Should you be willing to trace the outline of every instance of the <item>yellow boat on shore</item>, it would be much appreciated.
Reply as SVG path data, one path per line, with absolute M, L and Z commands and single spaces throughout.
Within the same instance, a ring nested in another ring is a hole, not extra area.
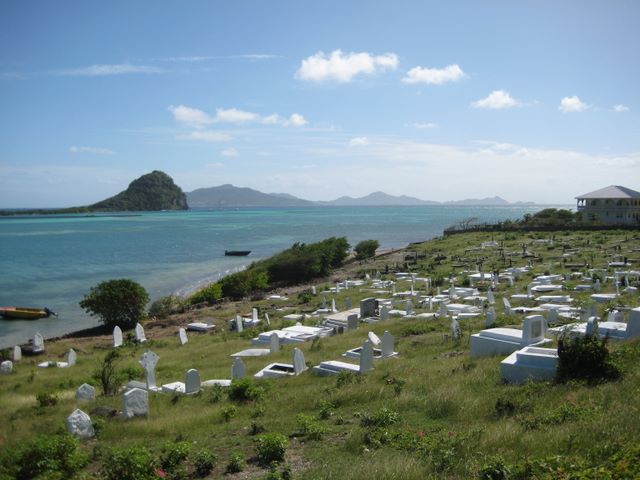
M 0 316 L 7 320 L 34 320 L 42 318 L 47 318 L 52 315 L 56 315 L 55 313 L 46 307 L 42 308 L 24 307 L 0 307 Z

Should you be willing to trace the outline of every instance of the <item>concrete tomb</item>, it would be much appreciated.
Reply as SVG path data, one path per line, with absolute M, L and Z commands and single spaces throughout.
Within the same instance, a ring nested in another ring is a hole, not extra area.
M 209 323 L 201 322 L 192 322 L 194 323 L 189 323 L 187 326 L 187 330 L 192 331 L 206 332 L 214 329 L 215 325 Z
M 80 438 L 91 438 L 95 436 L 95 432 L 92 423 L 91 419 L 88 414 L 79 409 L 77 409 L 69 415 L 66 420 L 66 426 L 67 432 Z
M 251 357 L 268 355 L 276 352 L 280 350 L 280 339 L 277 332 L 271 332 L 269 337 L 270 341 L 269 348 L 254 348 L 246 349 L 231 355 L 233 357 Z
M 500 363 L 500 371 L 502 380 L 511 383 L 522 383 L 528 380 L 548 381 L 554 379 L 556 375 L 558 362 L 558 354 L 556 349 L 527 346 L 512 353 Z
M 524 318 L 522 330 L 507 328 L 493 328 L 484 330 L 471 336 L 470 343 L 470 353 L 473 358 L 487 356 L 509 354 L 526 346 L 540 346 L 552 341 L 544 337 L 546 330 L 546 322 L 543 316 L 539 315 L 531 315 Z
M 292 364 L 272 363 L 268 365 L 254 375 L 257 378 L 280 378 L 286 376 L 298 376 L 308 368 L 305 363 L 304 355 L 300 349 L 294 347 L 293 352 Z
M 77 357 L 76 352 L 72 349 L 70 349 L 67 356 L 67 362 L 43 362 L 38 364 L 38 367 L 43 368 L 53 367 L 64 368 L 70 367 L 75 365 Z
M 368 339 L 364 343 L 361 349 L 359 357 L 359 365 L 338 361 L 324 361 L 313 368 L 315 373 L 322 376 L 332 375 L 336 375 L 343 371 L 359 374 L 366 374 L 373 369 L 374 350 L 371 343 Z

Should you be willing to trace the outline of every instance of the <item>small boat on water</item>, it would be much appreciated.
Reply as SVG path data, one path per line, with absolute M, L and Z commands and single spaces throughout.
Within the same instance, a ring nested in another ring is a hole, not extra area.
M 0 316 L 7 320 L 19 319 L 22 320 L 34 320 L 42 318 L 47 318 L 57 314 L 46 307 L 42 308 L 24 307 L 0 307 Z
M 250 254 L 252 252 L 249 250 L 225 250 L 225 256 L 246 256 Z

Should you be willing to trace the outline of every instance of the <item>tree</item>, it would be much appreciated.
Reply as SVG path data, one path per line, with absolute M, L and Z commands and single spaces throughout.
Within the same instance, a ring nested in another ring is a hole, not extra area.
M 356 259 L 360 260 L 368 258 L 371 258 L 375 256 L 375 252 L 379 246 L 379 242 L 376 240 L 364 240 L 355 245 Z
M 82 308 L 92 316 L 98 316 L 107 328 L 118 326 L 123 329 L 132 329 L 145 315 L 145 307 L 149 300 L 148 292 L 140 284 L 128 279 L 116 279 L 102 282 L 91 289 L 79 303 Z

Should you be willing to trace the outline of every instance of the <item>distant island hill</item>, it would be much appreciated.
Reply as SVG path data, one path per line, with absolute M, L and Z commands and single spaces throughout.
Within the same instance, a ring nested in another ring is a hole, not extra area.
M 393 196 L 380 191 L 358 198 L 344 196 L 332 201 L 309 201 L 284 193 L 264 193 L 247 187 L 238 187 L 228 184 L 206 188 L 201 188 L 185 194 L 167 173 L 157 170 L 140 177 L 132 182 L 127 189 L 111 197 L 91 205 L 58 209 L 8 209 L 0 211 L 1 215 L 32 214 L 61 214 L 174 210 L 251 207 L 294 207 L 317 206 L 410 206 L 433 205 L 456 206 L 519 206 L 534 205 L 534 202 L 519 202 L 511 203 L 497 196 L 488 198 L 441 202 L 424 200 L 408 196 Z

